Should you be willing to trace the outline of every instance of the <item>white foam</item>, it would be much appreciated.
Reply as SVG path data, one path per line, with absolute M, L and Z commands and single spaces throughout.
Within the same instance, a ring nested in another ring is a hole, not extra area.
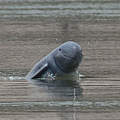
M 15 76 L 2 76 L 1 75 L 0 80 L 21 80 L 25 79 L 25 77 Z

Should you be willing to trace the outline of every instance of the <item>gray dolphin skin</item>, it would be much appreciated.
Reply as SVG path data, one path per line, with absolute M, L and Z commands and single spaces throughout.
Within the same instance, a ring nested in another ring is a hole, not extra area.
M 61 75 L 71 73 L 75 71 L 81 62 L 82 58 L 82 50 L 80 46 L 80 45 L 75 42 L 71 41 L 67 41 L 69 42 L 66 42 L 61 45 L 55 49 L 50 53 L 35 64 L 31 71 L 27 74 L 26 79 L 37 79 L 42 78 L 48 76 L 48 74 L 57 75 Z

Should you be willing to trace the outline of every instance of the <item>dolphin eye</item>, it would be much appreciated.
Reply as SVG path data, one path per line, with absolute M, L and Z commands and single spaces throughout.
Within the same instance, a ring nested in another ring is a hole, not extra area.
M 61 51 L 61 48 L 59 48 L 59 51 Z

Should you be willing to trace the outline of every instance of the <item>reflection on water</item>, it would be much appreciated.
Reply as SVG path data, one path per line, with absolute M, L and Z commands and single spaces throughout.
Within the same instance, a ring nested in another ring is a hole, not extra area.
M 51 113 L 49 114 L 55 113 L 55 119 L 60 120 L 77 120 L 81 118 L 82 117 L 78 114 L 81 113 L 88 112 L 88 113 L 92 111 L 93 112 L 99 111 L 119 110 L 120 105 L 120 101 L 118 100 L 105 100 L 101 101 L 91 100 L 85 99 L 87 100 L 83 100 L 79 99 L 82 97 L 83 90 L 81 86 L 81 80 L 84 79 L 79 77 L 82 76 L 78 73 L 74 73 L 76 74 L 72 74 L 63 76 L 56 76 L 55 79 L 46 79 L 32 80 L 31 82 L 36 85 L 32 85 L 36 87 L 30 88 L 28 89 L 28 93 L 29 93 L 27 97 L 27 101 L 22 101 L 16 102 L 16 100 L 13 102 L 0 102 L 0 111 L 1 111 L 5 114 L 8 112 L 14 112 L 14 114 L 22 114 L 22 112 L 28 112 L 29 114 L 33 113 L 34 114 L 38 112 L 39 114 L 43 114 L 44 111 L 44 114 L 47 110 L 47 113 L 45 114 Z M 12 92 L 14 92 L 15 89 L 15 99 L 17 98 L 17 94 L 20 95 L 20 93 L 22 92 L 21 90 L 26 86 L 19 81 L 23 81 L 24 77 L 16 76 L 6 76 L 0 78 L 1 81 L 6 81 L 4 85 L 5 89 L 7 89 Z M 45 95 L 44 93 L 48 94 L 46 95 L 52 97 L 52 99 L 47 101 L 40 101 L 42 100 L 41 98 L 44 97 L 43 99 L 46 100 L 45 99 Z M 47 120 L 51 120 L 53 116 L 52 116 L 47 115 L 43 117 Z M 23 96 L 18 96 L 20 100 Z M 20 84 L 16 84 L 17 80 L 19 83 Z M 30 102 L 31 96 L 33 101 L 31 101 Z M 9 83 L 6 83 L 8 82 L 9 80 Z M 40 100 L 39 97 L 41 97 Z M 14 84 L 14 88 L 13 86 Z M 17 92 L 18 90 L 18 94 Z
M 80 79 L 80 74 L 78 72 L 74 72 L 76 73 L 60 76 L 56 76 L 52 79 L 53 78 L 44 78 L 36 79 L 28 80 L 39 87 L 47 87 L 48 91 L 53 94 L 51 95 L 57 98 L 60 98 L 67 97 L 68 100 L 74 100 L 78 99 L 82 96 L 82 92 L 83 90 L 80 85 L 81 77 Z

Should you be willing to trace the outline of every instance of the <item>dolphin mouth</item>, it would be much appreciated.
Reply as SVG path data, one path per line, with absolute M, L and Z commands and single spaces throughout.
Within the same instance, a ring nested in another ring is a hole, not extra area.
M 61 54 L 61 56 L 58 55 L 53 58 L 55 58 L 55 62 L 56 64 L 62 72 L 67 73 L 74 71 L 74 69 L 78 66 L 79 62 L 74 59 L 74 57 L 66 56 L 68 55 Z
M 74 56 L 69 56 L 63 53 L 62 54 L 64 58 L 72 60 L 78 57 L 79 54 L 80 59 L 81 58 L 82 59 L 83 58 L 83 54 L 81 54 L 83 53 L 77 54 Z
M 75 58 L 64 54 L 63 53 L 64 58 L 70 59 L 74 59 Z
M 82 58 L 83 57 L 82 50 L 78 51 L 80 50 L 76 51 L 78 50 L 74 51 L 71 51 L 71 53 L 67 53 L 63 51 L 61 51 L 62 56 L 67 58 L 70 59 L 76 59 L 77 57 Z

